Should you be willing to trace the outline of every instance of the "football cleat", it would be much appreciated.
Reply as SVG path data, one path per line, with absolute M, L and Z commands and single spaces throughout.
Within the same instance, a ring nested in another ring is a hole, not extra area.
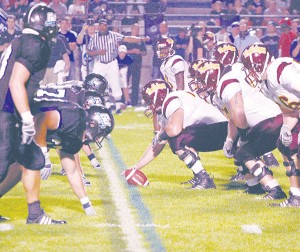
M 230 179 L 230 181 L 240 181 L 245 180 L 244 175 L 241 173 L 243 172 L 238 169 L 237 170 L 237 174 L 232 176 Z
M 93 167 L 94 168 L 98 170 L 102 169 L 101 168 L 101 166 L 96 158 L 94 158 L 91 160 L 90 161 Z
M 258 184 L 251 186 L 250 186 L 246 184 L 245 187 L 246 185 L 246 191 L 245 189 L 244 193 L 249 194 L 253 194 L 258 195 L 265 194 L 266 192 L 261 185 L 262 184 Z
M 276 207 L 283 207 L 281 208 L 290 207 L 300 207 L 300 196 L 293 195 L 290 191 L 289 193 L 290 197 L 288 199 L 281 203 L 277 204 L 271 204 L 271 206 Z
M 64 169 L 62 168 L 60 172 L 62 176 L 65 176 L 66 174 Z
M 5 217 L 0 215 L 0 223 L 3 222 L 5 222 L 9 220 L 9 218 Z
M 87 180 L 87 179 L 84 174 L 82 177 L 82 179 L 84 186 L 89 187 L 91 186 L 91 182 Z
M 187 181 L 181 182 L 181 184 L 189 184 L 194 185 L 196 181 L 196 178 L 194 177 L 192 178 L 191 179 Z
M 279 163 L 275 157 L 272 153 L 268 153 L 268 154 L 263 155 L 263 157 L 262 157 L 264 162 L 266 166 L 271 167 L 279 167 Z
M 27 218 L 26 224 L 31 224 L 48 225 L 54 225 L 67 224 L 67 222 L 63 220 L 54 220 L 50 217 L 44 212 L 43 213 L 43 214 L 35 219 L 31 219 Z
M 212 178 L 205 172 L 200 172 L 197 174 L 195 174 L 196 181 L 195 182 L 191 188 L 192 189 L 196 189 L 200 190 L 207 189 L 215 189 L 216 187 L 214 182 Z
M 263 195 L 263 199 L 267 199 L 268 201 L 268 199 L 273 200 L 282 199 L 287 197 L 285 193 L 280 186 L 277 186 L 273 188 L 272 189 L 267 186 L 264 187 L 266 188 L 264 188 L 267 193 L 264 197 Z

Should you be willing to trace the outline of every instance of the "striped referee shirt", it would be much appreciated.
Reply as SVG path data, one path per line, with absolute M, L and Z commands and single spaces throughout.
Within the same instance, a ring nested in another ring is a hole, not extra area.
M 124 37 L 125 36 L 117 32 L 109 31 L 107 33 L 103 34 L 101 34 L 98 32 L 94 34 L 89 43 L 87 49 L 91 51 L 104 50 L 107 52 L 103 55 L 99 55 L 95 56 L 95 59 L 100 62 L 106 64 L 113 61 L 117 57 L 118 53 L 117 49 L 120 43 L 123 39 Z

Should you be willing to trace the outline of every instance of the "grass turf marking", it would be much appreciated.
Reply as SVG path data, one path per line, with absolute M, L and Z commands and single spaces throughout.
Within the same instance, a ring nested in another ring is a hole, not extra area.
M 128 190 L 131 203 L 138 213 L 141 224 L 134 224 L 138 227 L 141 227 L 144 234 L 146 238 L 150 245 L 152 251 L 157 251 L 161 252 L 166 251 L 161 240 L 159 236 L 155 230 L 156 227 L 162 227 L 153 223 L 151 214 L 148 208 L 144 204 L 140 194 L 138 188 L 133 186 L 128 186 L 124 178 L 123 182 L 123 186 L 124 184 Z M 111 160 L 108 159 L 109 155 L 105 148 L 106 146 L 99 151 L 103 160 L 103 166 L 107 174 L 111 187 L 113 186 L 112 192 L 116 186 L 114 183 L 118 182 L 118 187 L 122 192 L 122 188 L 120 179 L 121 177 L 119 174 L 127 168 L 122 159 L 122 158 L 117 149 L 114 145 L 112 139 L 106 142 L 113 159 L 116 165 L 114 166 L 117 170 L 117 174 L 111 167 Z M 119 200 L 123 201 L 127 200 L 126 199 L 123 192 L 122 193 L 122 198 L 120 194 L 112 195 L 113 199 L 116 204 L 117 212 L 121 213 L 125 209 L 126 211 L 130 208 L 127 203 L 127 209 L 123 207 L 120 209 L 117 204 Z M 121 226 L 122 224 L 121 220 L 120 218 Z
M 101 155 L 102 161 L 103 166 L 108 178 L 109 182 L 110 191 L 116 208 L 116 212 L 119 217 L 120 227 L 125 237 L 127 247 L 129 251 L 145 251 L 145 249 L 142 242 L 142 238 L 138 232 L 136 228 L 136 224 L 132 215 L 130 211 L 129 203 L 128 202 L 120 181 L 119 176 L 113 166 L 114 166 L 109 157 L 110 156 L 105 147 L 98 150 Z

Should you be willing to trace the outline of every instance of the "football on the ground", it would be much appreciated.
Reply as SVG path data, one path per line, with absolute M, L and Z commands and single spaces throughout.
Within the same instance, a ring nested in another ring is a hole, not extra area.
M 129 185 L 140 186 L 145 186 L 149 185 L 149 182 L 147 177 L 141 170 L 135 169 L 126 169 L 124 175 L 125 173 L 125 178 L 127 182 Z

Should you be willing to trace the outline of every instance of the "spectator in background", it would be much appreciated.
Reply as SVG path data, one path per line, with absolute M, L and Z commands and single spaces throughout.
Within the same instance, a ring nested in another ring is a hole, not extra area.
M 57 36 L 55 44 L 52 46 L 51 55 L 47 65 L 46 71 L 44 77 L 42 81 L 44 85 L 48 84 L 49 83 L 62 83 L 68 75 L 69 74 L 70 66 L 70 57 L 69 59 L 70 48 L 68 42 L 64 36 L 59 34 Z
M 123 43 L 127 46 L 127 54 L 133 58 L 133 63 L 129 65 L 128 70 L 127 80 L 129 84 L 130 77 L 131 79 L 131 105 L 133 106 L 137 106 L 139 102 L 140 86 L 140 81 L 142 65 L 142 57 L 146 55 L 147 54 L 146 47 L 144 42 L 141 42 L 137 43 Z M 138 23 L 136 23 L 131 26 L 131 32 L 129 35 L 138 37 L 140 34 L 140 27 Z
M 73 0 L 73 4 L 71 4 L 68 8 L 68 14 L 75 15 L 73 16 L 80 15 L 84 15 L 85 13 L 85 6 L 83 2 L 83 0 Z
M 256 35 L 249 32 L 249 24 L 248 26 L 249 21 L 245 19 L 241 19 L 239 23 L 240 23 L 239 26 L 240 31 L 234 41 L 234 44 L 237 48 L 240 56 L 244 49 L 248 46 L 257 42 L 261 42 L 260 41 Z
M 266 28 L 266 33 L 261 39 L 261 41 L 265 44 L 269 51 L 273 54 L 275 58 L 278 58 L 279 54 L 279 40 L 280 38 L 278 34 L 277 35 L 276 23 L 273 21 L 269 21 Z
M 87 75 L 92 72 L 93 68 L 93 57 L 88 56 L 86 50 L 87 50 L 87 46 L 89 42 L 96 32 L 96 28 L 94 19 L 93 18 L 89 18 L 86 23 L 84 23 L 82 28 L 76 39 L 77 44 L 80 45 L 81 51 L 82 60 L 81 61 L 82 65 L 81 66 L 81 76 L 83 80 L 84 80 Z M 87 64 L 88 61 L 88 66 Z
M 233 8 L 235 12 L 236 15 L 249 15 L 249 11 L 243 6 L 243 2 L 240 0 L 234 0 L 234 3 Z
M 289 13 L 292 15 L 299 15 L 300 13 L 300 7 L 299 0 L 291 0 L 289 9 Z
M 233 42 L 234 44 L 234 41 L 237 35 L 239 34 L 240 30 L 239 25 L 239 21 L 236 21 L 232 23 L 231 26 L 231 32 L 229 36 L 229 38 L 232 44 Z
M 265 10 L 265 1 L 263 0 L 248 0 L 245 4 L 245 6 L 248 10 L 250 13 L 253 9 L 254 7 L 255 9 L 255 5 L 260 5 L 258 4 L 262 5 L 263 11 Z
M 285 13 L 287 10 L 289 13 L 289 9 L 291 0 L 276 0 L 277 7 L 283 12 L 281 13 Z
M 44 1 L 40 0 L 35 0 L 31 2 L 30 1 L 29 7 L 31 7 L 36 4 L 38 4 Z
M 132 64 L 133 62 L 133 58 L 128 55 L 127 54 L 127 47 L 124 45 L 120 45 L 118 48 L 118 55 L 116 59 L 117 59 L 119 67 L 120 86 L 122 90 L 123 94 L 123 99 L 126 106 L 130 106 L 131 104 L 128 87 L 127 75 L 128 71 L 128 66 Z M 122 111 L 116 111 L 116 114 L 118 114 Z
M 279 21 L 279 17 L 278 16 L 282 15 L 282 11 L 278 8 L 277 9 L 276 1 L 274 0 L 268 0 L 268 8 L 264 10 L 264 15 L 274 15 L 274 17 L 265 17 L 264 19 L 265 23 L 269 23 L 267 22 L 272 21 L 278 22 Z
M 300 62 L 300 27 L 299 25 L 297 30 L 298 32 L 297 36 L 293 41 L 291 45 L 290 52 L 291 57 L 297 61 L 298 62 Z
M 264 17 L 263 16 L 264 12 L 263 7 L 261 3 L 253 3 L 252 8 L 251 14 L 254 16 L 250 18 L 250 20 L 252 24 L 252 26 L 262 26 L 264 21 Z
M 173 39 L 175 44 L 174 48 L 175 50 L 175 54 L 180 56 L 184 59 L 185 59 L 186 51 L 189 40 L 186 35 L 186 30 L 182 28 L 181 27 L 178 31 L 178 33 Z
M 184 58 L 188 59 L 189 62 L 192 62 L 198 59 L 202 59 L 203 57 L 203 52 L 204 48 L 202 38 L 203 40 L 203 35 L 205 34 L 206 30 L 206 26 L 205 22 L 201 21 L 202 22 L 198 22 L 198 25 L 193 27 L 189 30 L 189 41 L 188 46 L 186 52 L 186 57 Z
M 16 16 L 12 15 L 8 15 L 7 18 L 6 22 L 7 26 L 7 30 L 3 31 L 5 32 L 0 33 L 0 57 L 5 49 L 8 47 L 13 39 L 18 36 L 21 35 L 21 32 L 16 30 L 15 26 L 16 24 Z
M 29 9 L 29 5 L 27 0 L 19 0 L 14 3 L 8 11 L 10 13 L 16 16 L 16 19 L 18 23 L 22 22 L 23 14 Z
M 126 9 L 126 13 L 127 15 L 131 15 L 132 10 L 133 8 L 133 4 L 137 5 L 135 6 L 138 10 L 140 15 L 143 15 L 145 11 L 144 9 L 144 5 L 145 1 L 143 0 L 126 0 L 126 5 L 127 5 Z
M 68 80 L 76 80 L 76 71 L 75 66 L 74 53 L 73 53 L 77 46 L 76 41 L 76 37 L 73 33 L 69 31 L 69 22 L 68 18 L 63 18 L 60 23 L 60 28 L 59 33 L 64 36 L 67 40 L 71 51 L 69 55 L 70 61 L 70 68 L 69 75 L 67 79 Z
M 292 42 L 296 37 L 296 35 L 292 32 L 291 31 L 291 21 L 289 18 L 285 18 L 281 20 L 280 19 L 279 23 L 281 27 L 281 33 L 279 43 L 279 57 L 290 57 L 290 47 Z
M 62 4 L 61 0 L 52 0 L 49 4 L 48 6 L 54 10 L 56 12 L 57 16 L 61 17 L 62 16 L 66 14 L 67 14 L 67 7 L 63 2 Z
M 169 35 L 168 27 L 168 23 L 165 21 L 164 21 L 159 24 L 159 34 L 155 36 L 154 37 L 151 42 L 152 44 L 153 53 L 152 68 L 152 78 L 155 79 L 161 79 L 163 78 L 160 71 L 160 67 L 162 62 L 162 60 L 158 58 L 156 51 L 157 51 L 157 41 L 158 41 L 162 38 L 167 38 Z
M 122 91 L 120 87 L 119 70 L 118 63 L 116 59 L 118 52 L 118 47 L 121 42 L 134 43 L 145 42 L 149 40 L 149 37 L 142 38 L 135 36 L 125 36 L 121 34 L 116 32 L 108 31 L 106 18 L 99 20 L 99 32 L 94 35 L 90 41 L 87 48 L 87 55 L 95 57 L 94 62 L 93 73 L 99 74 L 106 78 L 111 89 L 113 98 L 115 99 L 116 105 L 116 111 L 120 110 L 121 106 Z M 110 103 L 106 105 L 110 108 Z
M 298 33 L 298 27 L 300 24 L 300 19 L 298 18 L 294 19 L 291 21 L 291 32 L 295 34 L 296 37 Z
M 227 33 L 227 27 L 224 25 L 222 25 L 220 30 L 216 33 L 215 34 L 217 42 L 217 43 L 221 43 L 225 42 L 228 43 L 226 42 L 231 42 L 230 38 L 229 37 L 230 35 L 228 31 Z

